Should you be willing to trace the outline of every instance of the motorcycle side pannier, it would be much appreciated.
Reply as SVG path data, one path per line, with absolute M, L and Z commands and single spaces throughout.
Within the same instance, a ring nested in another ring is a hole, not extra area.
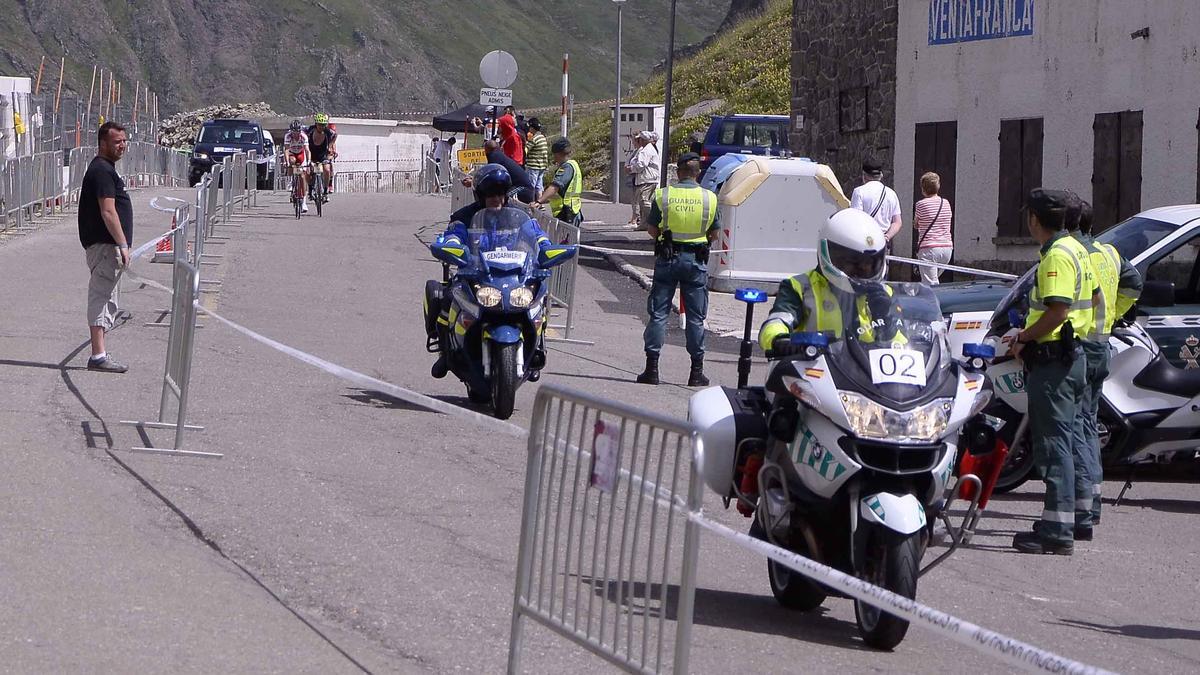
M 699 429 L 702 445 L 699 471 L 708 487 L 721 496 L 728 498 L 735 498 L 734 481 L 741 478 L 736 475 L 738 467 L 742 466 L 748 453 L 760 450 L 767 437 L 766 413 L 769 408 L 764 391 L 760 388 L 735 389 L 724 387 L 709 387 L 692 396 L 689 403 L 689 418 Z

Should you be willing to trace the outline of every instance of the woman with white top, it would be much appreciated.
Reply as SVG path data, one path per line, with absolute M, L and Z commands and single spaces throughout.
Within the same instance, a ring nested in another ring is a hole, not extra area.
M 948 264 L 952 258 L 953 248 L 951 227 L 953 216 L 950 202 L 939 195 L 940 187 L 940 177 L 937 173 L 927 172 L 921 176 L 922 191 L 925 198 L 917 202 L 914 211 L 914 224 L 917 240 L 917 259 L 942 264 Z M 920 266 L 920 273 L 922 281 L 930 285 L 939 285 L 939 278 L 943 270 L 935 267 Z

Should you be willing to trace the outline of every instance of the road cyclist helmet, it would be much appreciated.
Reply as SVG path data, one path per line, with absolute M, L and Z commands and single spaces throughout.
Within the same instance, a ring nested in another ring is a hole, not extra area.
M 487 196 L 507 195 L 512 188 L 512 179 L 508 171 L 502 164 L 485 164 L 474 171 L 472 182 L 476 199 L 478 204 L 483 205 Z
M 329 115 L 325 113 L 316 113 L 314 116 L 314 124 L 327 125 L 329 122 Z
M 293 119 L 289 125 L 289 131 L 299 131 L 302 129 L 302 125 L 301 120 L 297 119 Z
M 854 281 L 870 281 L 879 282 L 885 280 L 887 269 L 886 258 L 887 254 L 886 239 L 874 218 L 860 210 L 847 208 L 832 215 L 823 225 L 819 233 L 818 250 L 818 265 L 822 273 L 832 285 L 845 292 L 854 293 Z

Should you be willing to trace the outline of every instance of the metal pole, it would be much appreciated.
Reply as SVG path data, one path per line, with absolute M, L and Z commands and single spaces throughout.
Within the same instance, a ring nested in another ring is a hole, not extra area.
M 615 104 L 612 122 L 612 155 L 613 159 L 612 176 L 612 187 L 611 192 L 613 204 L 618 204 L 620 200 L 620 191 L 622 171 L 620 158 L 619 135 L 619 118 L 621 107 L 622 38 L 623 18 L 622 13 L 624 0 L 614 0 L 617 6 L 617 20 L 618 26 L 617 35 L 616 72 L 616 89 Z
M 666 188 L 668 171 L 666 169 L 670 154 L 670 119 L 672 108 L 673 60 L 675 34 L 676 0 L 671 0 L 670 13 L 668 52 L 666 64 L 664 100 L 665 105 L 664 116 L 664 141 L 660 163 L 661 169 L 659 182 L 661 188 Z M 663 215 L 662 230 L 669 230 L 669 208 L 663 208 Z
M 564 53 L 563 60 L 561 102 L 561 136 L 567 138 L 568 126 L 568 71 L 569 55 Z

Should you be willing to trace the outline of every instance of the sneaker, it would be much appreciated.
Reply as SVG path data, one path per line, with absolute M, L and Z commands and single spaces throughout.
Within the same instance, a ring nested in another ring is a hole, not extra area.
M 87 369 L 91 371 L 118 373 L 124 373 L 128 370 L 127 366 L 116 361 L 107 355 L 99 359 L 90 358 L 87 363 Z
M 1017 533 L 1014 537 L 1012 545 L 1018 552 L 1033 554 L 1073 555 L 1074 542 L 1058 542 L 1042 539 L 1038 532 L 1027 532 Z
M 303 202 L 301 206 L 301 212 L 306 214 L 309 211 L 307 202 Z

